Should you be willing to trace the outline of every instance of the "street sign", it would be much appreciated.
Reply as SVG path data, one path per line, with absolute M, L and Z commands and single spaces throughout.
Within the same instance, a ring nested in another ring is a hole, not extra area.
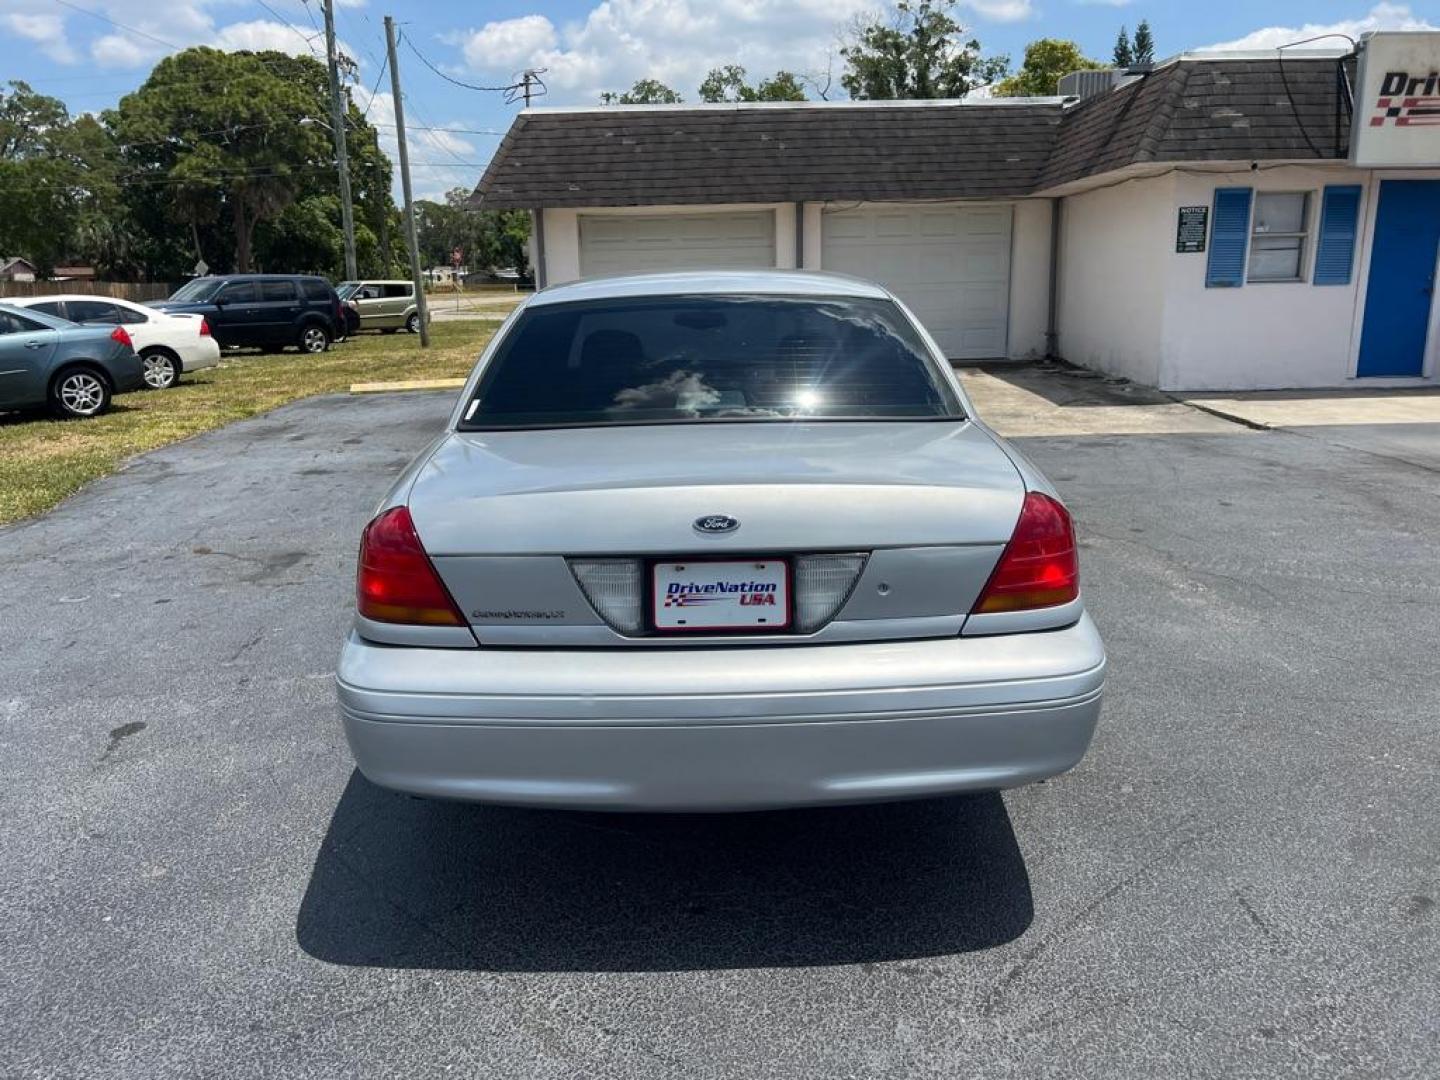
M 202 277 L 207 275 L 209 270 L 208 264 L 201 259 L 195 265 L 193 269 L 194 276 Z
M 1209 206 L 1181 206 L 1178 211 L 1176 246 L 1176 253 L 1203 253 L 1206 249 Z

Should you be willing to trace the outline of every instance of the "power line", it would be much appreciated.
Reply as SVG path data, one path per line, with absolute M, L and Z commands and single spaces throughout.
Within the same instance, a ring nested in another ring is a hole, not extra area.
M 189 185 L 189 186 L 222 188 L 241 180 L 284 179 L 295 179 L 299 173 L 316 172 L 330 173 L 334 166 L 328 165 L 295 167 L 287 172 L 256 172 L 232 175 L 205 176 L 190 178 L 158 177 L 115 177 L 95 176 L 86 179 L 96 182 L 122 183 L 130 187 L 155 187 Z M 15 180 L 11 181 L 0 181 L 0 191 L 11 190 L 35 190 L 35 185 L 29 181 Z M 411 167 L 454 168 L 446 163 L 411 162 Z M 88 190 L 91 185 L 87 183 L 78 185 L 62 185 L 67 188 L 81 187 Z
M 177 44 L 143 30 L 121 23 L 106 15 L 67 0 L 54 0 L 57 4 L 110 25 L 129 34 L 162 46 L 175 52 L 184 52 L 188 47 Z M 283 77 L 283 73 L 276 70 L 273 62 L 264 60 L 252 54 L 253 59 L 272 73 Z M 286 22 L 288 27 L 304 38 L 303 33 Z M 275 13 L 263 0 L 257 0 L 260 4 Z M 162 83 L 156 85 L 169 85 L 169 83 Z M 312 56 L 314 51 L 311 46 Z
M 481 86 L 468 83 L 454 78 L 437 67 L 422 54 L 410 40 L 408 36 L 402 33 L 401 39 L 420 60 L 424 65 L 441 78 L 455 85 L 475 91 L 486 92 L 505 92 L 519 88 L 522 84 L 514 83 L 504 86 Z
M 149 33 L 121 23 L 103 14 L 73 3 L 68 0 L 54 0 L 60 5 L 104 22 L 131 34 L 148 40 L 174 50 L 180 51 L 183 47 L 170 42 Z
M 1312 137 L 1302 118 L 1286 74 L 1284 50 L 1328 38 L 1343 38 L 1350 42 L 1352 49 L 1359 48 L 1353 38 L 1346 34 L 1337 32 L 1323 34 L 1282 45 L 1276 48 L 1277 64 L 1283 88 L 1291 110 L 1295 123 L 1308 147 L 1317 158 L 1323 158 L 1325 154 Z M 1337 101 L 1336 105 L 1337 111 L 1341 104 Z
M 388 67 L 388 54 L 381 66 L 374 86 L 371 90 L 364 109 L 362 113 L 362 122 L 366 121 L 369 112 L 378 92 L 379 86 L 385 75 Z
M 506 132 L 496 129 L 476 129 L 442 126 L 428 126 L 407 124 L 407 130 L 439 131 L 452 132 L 458 134 L 472 134 L 496 136 L 503 136 Z M 373 122 L 371 126 L 382 128 L 392 128 L 396 125 L 379 122 Z
M 310 7 L 310 0 L 301 0 L 302 6 L 317 35 L 324 33 L 316 20 L 314 13 Z
M 517 101 L 523 99 L 526 108 L 530 108 L 532 97 L 545 96 L 548 92 L 546 85 L 540 77 L 547 69 L 526 69 L 522 72 L 520 84 L 507 90 L 504 100 L 506 104 L 513 104 Z M 538 90 L 531 89 L 538 86 Z
M 265 0 L 255 0 L 256 3 L 267 11 L 283 26 L 291 31 L 304 42 L 311 54 L 318 57 L 313 41 L 313 37 L 305 34 L 302 30 L 287 20 L 273 7 Z

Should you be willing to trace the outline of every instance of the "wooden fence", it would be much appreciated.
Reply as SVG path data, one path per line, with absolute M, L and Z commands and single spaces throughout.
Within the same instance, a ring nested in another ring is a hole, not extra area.
M 30 297 L 63 294 L 78 294 L 104 296 L 139 302 L 168 298 L 179 285 L 144 282 L 140 283 L 81 281 L 52 281 L 34 282 L 0 281 L 0 297 Z

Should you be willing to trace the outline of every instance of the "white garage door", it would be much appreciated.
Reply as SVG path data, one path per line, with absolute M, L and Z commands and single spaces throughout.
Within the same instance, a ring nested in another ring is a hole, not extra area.
M 767 268 L 775 266 L 775 220 L 773 211 L 672 215 L 583 215 L 579 217 L 581 275 L 591 277 L 672 269 Z
M 916 314 L 951 359 L 1003 357 L 1006 353 L 1009 300 L 1011 207 L 896 206 L 827 211 L 823 217 L 822 268 L 877 281 L 890 289 Z

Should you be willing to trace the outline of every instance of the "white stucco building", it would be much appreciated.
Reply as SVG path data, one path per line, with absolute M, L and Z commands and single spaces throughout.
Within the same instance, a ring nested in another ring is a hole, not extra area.
M 532 258 L 540 284 L 669 267 L 801 267 L 853 274 L 885 283 L 918 314 L 953 360 L 1054 357 L 1170 390 L 1425 384 L 1436 380 L 1440 309 L 1433 301 L 1440 238 L 1440 34 L 1373 34 L 1353 53 L 1186 54 L 1087 97 L 1014 101 L 811 103 L 525 111 L 517 118 L 477 188 L 474 205 L 533 210 Z

